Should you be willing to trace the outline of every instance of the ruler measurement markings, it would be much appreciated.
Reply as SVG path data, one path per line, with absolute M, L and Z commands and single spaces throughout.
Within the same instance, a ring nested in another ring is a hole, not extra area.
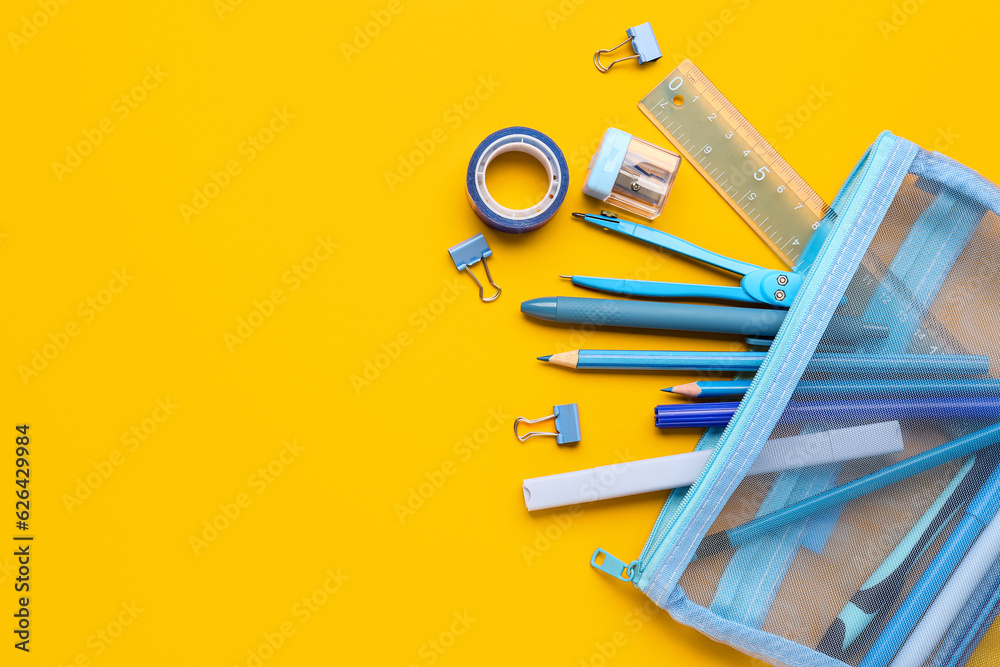
M 791 244 L 799 245 L 797 234 L 787 234 L 787 227 L 799 228 L 806 237 L 813 231 L 811 227 L 826 209 L 825 203 L 805 182 L 708 78 L 689 61 L 684 61 L 648 95 L 661 101 L 680 95 L 687 99 L 679 105 L 664 105 L 665 127 L 649 109 L 644 98 L 639 107 L 673 143 L 692 165 L 789 265 L 794 264 L 794 256 L 783 251 Z M 745 177 L 754 177 L 747 189 L 725 177 L 734 164 L 740 164 Z M 681 135 L 674 123 L 681 118 L 688 118 L 689 129 Z M 702 152 L 710 146 L 721 151 L 706 163 L 707 153 Z M 768 223 L 776 212 L 782 213 L 778 228 Z M 696 161 L 689 151 L 692 146 L 702 145 Z M 745 202 L 753 194 L 754 205 Z M 790 202 L 792 193 L 798 198 Z M 757 223 L 765 212 L 763 222 Z M 779 186 L 784 194 L 776 192 Z M 677 86 L 677 76 L 682 78 Z M 730 137 L 721 137 L 730 132 Z

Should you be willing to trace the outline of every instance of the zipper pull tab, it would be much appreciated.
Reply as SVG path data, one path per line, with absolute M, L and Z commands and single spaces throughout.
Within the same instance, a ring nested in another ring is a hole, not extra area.
M 600 570 L 622 581 L 629 582 L 634 578 L 637 566 L 640 561 L 637 560 L 627 563 L 617 558 L 601 548 L 597 548 L 593 554 L 590 562 L 591 566 Z

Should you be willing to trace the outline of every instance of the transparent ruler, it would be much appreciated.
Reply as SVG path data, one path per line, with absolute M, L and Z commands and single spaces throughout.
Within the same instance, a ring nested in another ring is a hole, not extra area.
M 806 243 L 829 207 L 690 60 L 685 60 L 641 100 L 638 107 L 667 137 L 681 153 L 737 212 L 790 267 L 794 267 Z

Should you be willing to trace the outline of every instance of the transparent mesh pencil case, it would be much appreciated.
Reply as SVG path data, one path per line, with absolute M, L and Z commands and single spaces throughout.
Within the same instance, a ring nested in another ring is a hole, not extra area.
M 726 426 L 708 429 L 697 448 L 715 450 L 697 483 L 671 493 L 639 558 L 621 569 L 622 574 L 679 621 L 772 665 L 892 667 L 965 664 L 996 614 L 1000 592 L 1000 379 L 1000 216 L 1000 190 L 973 170 L 884 132 L 866 153 L 840 191 L 807 249 L 807 277 L 764 361 Z M 859 427 L 899 441 L 899 452 L 829 464 L 755 475 L 746 474 L 767 440 L 806 434 L 829 434 L 831 446 L 848 448 Z M 851 348 L 823 337 L 832 315 L 857 325 Z

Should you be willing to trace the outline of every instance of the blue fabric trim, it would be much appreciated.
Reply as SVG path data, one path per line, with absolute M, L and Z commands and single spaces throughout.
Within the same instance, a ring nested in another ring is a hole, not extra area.
M 949 188 L 979 202 L 1000 216 L 1000 189 L 977 172 L 940 153 L 921 151 L 914 160 L 910 170 L 913 174 L 942 183 L 947 183 Z
M 779 636 L 746 626 L 741 623 L 722 618 L 688 599 L 678 585 L 664 607 L 674 619 L 699 631 L 711 638 L 731 646 L 758 659 L 772 662 L 777 660 L 790 667 L 845 667 L 843 662 L 797 643 Z

